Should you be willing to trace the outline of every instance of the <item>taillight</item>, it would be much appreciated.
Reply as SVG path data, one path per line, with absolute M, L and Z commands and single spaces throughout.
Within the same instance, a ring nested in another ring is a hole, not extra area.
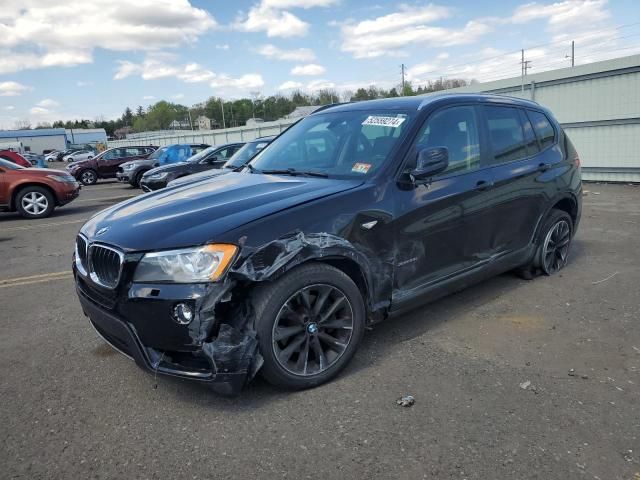
M 581 164 L 580 159 L 578 156 L 575 156 L 574 161 L 574 165 L 578 168 L 580 168 Z

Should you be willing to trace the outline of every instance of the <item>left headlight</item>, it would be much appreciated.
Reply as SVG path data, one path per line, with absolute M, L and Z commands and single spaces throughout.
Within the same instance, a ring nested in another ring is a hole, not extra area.
M 123 170 L 130 170 L 134 168 L 136 166 L 133 164 L 125 164 L 122 166 Z
M 226 271 L 237 253 L 238 247 L 228 244 L 212 244 L 201 247 L 149 253 L 145 254 L 135 270 L 133 282 L 148 282 L 196 283 L 217 281 Z
M 47 177 L 55 181 L 63 183 L 71 183 L 76 181 L 76 180 L 73 176 L 69 175 L 47 175 Z
M 151 179 L 163 179 L 167 177 L 168 176 L 168 172 L 157 172 L 159 173 L 154 173 L 147 175 L 144 176 Z

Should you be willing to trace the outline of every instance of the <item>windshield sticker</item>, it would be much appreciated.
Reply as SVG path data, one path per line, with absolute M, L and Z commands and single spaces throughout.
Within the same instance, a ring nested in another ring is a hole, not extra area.
M 406 118 L 400 117 L 394 117 L 380 116 L 370 115 L 361 125 L 369 125 L 387 127 L 397 128 L 404 122 Z
M 370 170 L 371 166 L 371 164 L 363 163 L 355 163 L 353 166 L 351 171 L 357 173 L 365 174 Z

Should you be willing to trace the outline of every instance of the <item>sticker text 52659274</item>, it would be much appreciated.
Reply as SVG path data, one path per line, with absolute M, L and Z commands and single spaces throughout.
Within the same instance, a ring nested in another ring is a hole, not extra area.
M 370 115 L 364 121 L 361 125 L 369 125 L 387 127 L 397 128 L 405 121 L 405 117 L 394 117 L 384 116 Z

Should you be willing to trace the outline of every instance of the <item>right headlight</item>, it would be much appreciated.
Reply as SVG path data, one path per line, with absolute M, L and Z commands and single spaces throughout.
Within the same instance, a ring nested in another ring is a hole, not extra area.
M 146 175 L 145 176 L 146 178 L 153 179 L 162 179 L 168 176 L 168 172 L 157 172 L 159 173 L 154 173 Z
M 182 283 L 192 283 L 213 282 L 219 280 L 229 267 L 238 250 L 238 246 L 227 244 L 212 244 L 199 247 L 176 250 L 146 253 L 136 268 L 133 281 L 151 283 L 159 282 Z

